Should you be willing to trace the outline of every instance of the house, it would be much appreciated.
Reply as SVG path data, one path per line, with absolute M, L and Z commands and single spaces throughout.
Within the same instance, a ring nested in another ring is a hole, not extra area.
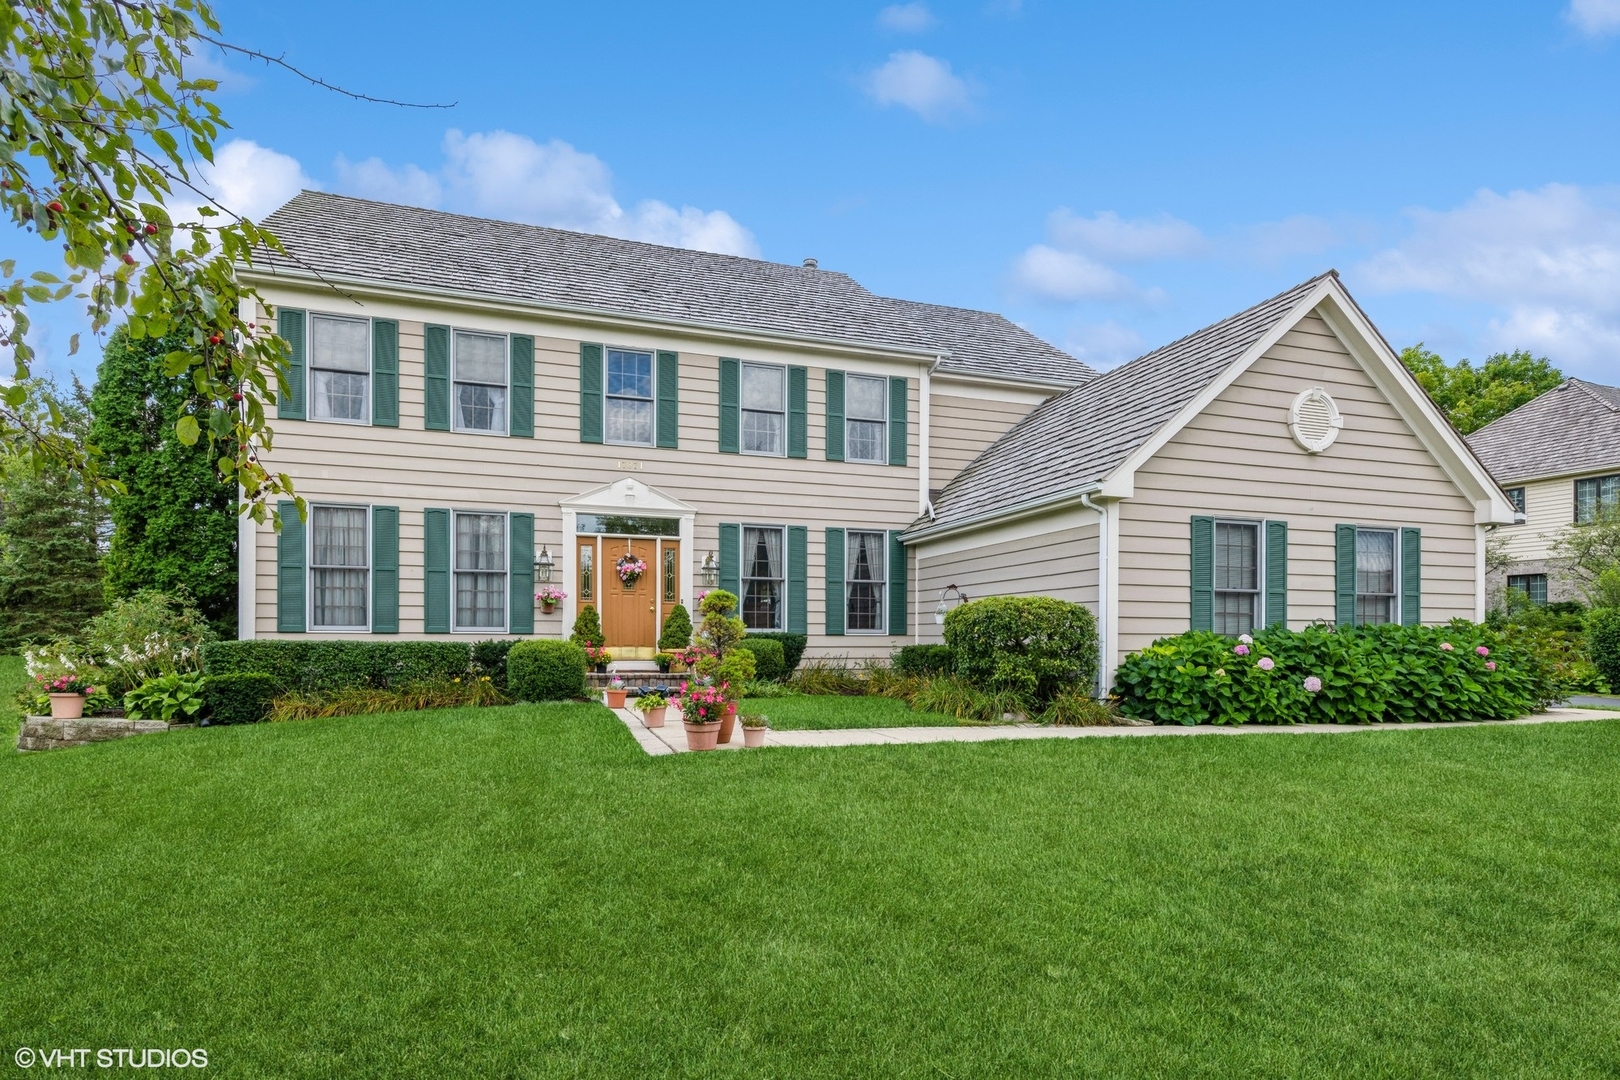
M 750 628 L 807 632 L 817 654 L 884 657 L 916 634 L 909 554 L 898 538 L 956 473 L 1039 402 L 1096 376 L 1090 368 L 997 315 L 880 297 L 812 260 L 793 267 L 304 191 L 265 221 L 288 249 L 242 271 L 274 311 L 259 311 L 292 346 L 290 392 L 277 404 L 267 468 L 288 474 L 310 510 L 306 521 L 283 502 L 281 532 L 244 520 L 240 529 L 242 637 L 566 636 L 582 603 L 599 609 L 608 643 L 618 657 L 649 657 L 670 609 L 715 584 L 737 593 Z M 569 595 L 549 614 L 532 597 L 544 582 Z
M 1271 624 L 1433 623 L 1483 617 L 1485 541 L 1488 527 L 1512 523 L 1514 509 L 1486 469 L 1421 389 L 1331 271 L 1069 390 L 1034 409 L 954 478 L 902 540 L 913 554 L 921 609 L 933 602 L 939 614 L 959 600 L 998 594 L 1049 594 L 1083 603 L 1098 613 L 1105 687 L 1121 657 L 1163 636 L 1200 628 L 1235 634 Z M 919 620 L 922 640 L 940 640 L 937 621 Z
M 1491 567 L 1488 586 L 1494 596 L 1505 587 L 1521 590 L 1539 603 L 1580 599 L 1575 583 L 1559 573 L 1551 546 L 1572 526 L 1593 520 L 1601 509 L 1620 509 L 1620 389 L 1572 378 L 1470 435 L 1469 444 L 1505 489 L 1519 514 L 1519 522 L 1501 527 L 1497 533 L 1505 565 Z

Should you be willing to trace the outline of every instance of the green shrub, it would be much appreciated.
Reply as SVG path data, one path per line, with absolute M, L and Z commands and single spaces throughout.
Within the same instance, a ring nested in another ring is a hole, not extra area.
M 1597 608 L 1588 613 L 1585 624 L 1586 644 L 1591 661 L 1612 691 L 1620 692 L 1620 608 Z
M 954 656 L 948 644 L 904 645 L 896 651 L 892 660 L 893 669 L 901 674 L 928 677 L 953 674 L 954 668 Z
M 1090 692 L 1076 689 L 1061 692 L 1055 696 L 1038 718 L 1041 723 L 1062 726 L 1107 726 L 1116 723 L 1115 708 L 1110 702 L 1097 700 Z
M 127 716 L 134 720 L 158 720 L 169 722 L 189 720 L 197 716 L 204 706 L 202 691 L 204 676 L 193 672 L 178 672 L 146 679 L 140 686 L 125 693 L 123 699 Z
M 495 687 L 503 693 L 507 688 L 507 658 L 509 651 L 520 639 L 493 639 L 474 643 L 471 647 L 471 657 L 470 674 L 475 677 L 488 677 Z
M 776 640 L 749 635 L 735 647 L 749 652 L 753 655 L 756 667 L 755 679 L 765 682 L 780 682 L 787 674 L 782 643 Z
M 198 649 L 215 638 L 214 630 L 184 592 L 167 594 L 155 589 L 145 589 L 118 601 L 86 624 L 82 636 L 85 649 L 102 669 L 108 690 L 117 697 L 154 677 L 199 670 Z
M 763 631 L 759 632 L 749 631 L 746 637 L 751 640 L 770 640 L 780 642 L 783 652 L 784 678 L 790 676 L 798 668 L 808 643 L 807 634 L 771 631 Z
M 278 692 L 278 684 L 274 676 L 260 673 L 241 672 L 226 674 L 205 676 L 202 688 L 204 714 L 212 724 L 235 724 L 256 723 L 265 719 Z
M 739 644 L 727 653 L 715 669 L 714 678 L 717 685 L 724 686 L 727 699 L 733 702 L 741 700 L 747 688 L 757 675 L 755 658 L 753 653 Z
M 599 648 L 605 646 L 605 637 L 602 630 L 599 614 L 594 605 L 584 603 L 577 614 L 569 641 L 577 645 Z
M 402 687 L 408 684 L 450 680 L 471 675 L 472 653 L 470 645 L 464 641 L 282 640 L 253 640 L 209 643 L 202 648 L 203 674 L 211 675 L 250 672 L 272 675 L 283 692 L 320 693 L 355 688 L 385 689 Z
M 355 687 L 341 690 L 307 694 L 294 693 L 275 698 L 267 718 L 274 722 L 356 715 L 391 713 L 455 707 L 500 705 L 509 702 L 486 676 L 409 683 L 395 688 Z
M 585 651 L 573 642 L 528 640 L 514 645 L 507 655 L 507 668 L 510 693 L 518 700 L 533 702 L 582 698 L 587 697 Z
M 1033 705 L 1044 704 L 1065 688 L 1088 688 L 1096 681 L 1098 649 L 1094 616 L 1082 605 L 1052 598 L 1038 597 L 994 597 L 958 605 L 946 615 L 944 636 L 954 656 L 956 674 L 968 683 L 994 692 L 1011 691 Z
M 690 643 L 693 627 L 688 609 L 684 605 L 676 603 L 665 621 L 657 641 L 658 650 L 667 651 L 686 648 Z
M 922 712 L 938 713 L 964 720 L 987 724 L 1000 724 L 1024 714 L 1027 705 L 1024 697 L 1017 690 L 980 688 L 954 676 L 939 676 L 915 681 L 905 700 L 912 709 Z

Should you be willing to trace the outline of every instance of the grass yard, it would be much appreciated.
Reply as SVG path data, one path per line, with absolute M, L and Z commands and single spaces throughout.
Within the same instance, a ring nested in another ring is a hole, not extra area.
M 15 1047 L 206 1047 L 210 1074 L 232 1077 L 569 1076 L 678 1077 L 1615 1076 L 1620 1062 L 1620 720 L 1527 727 L 1328 735 L 1057 740 L 647 757 L 600 706 L 564 705 L 390 715 L 183 732 L 0 760 L 0 894 L 9 899 L 0 966 L 0 1028 Z
M 917 711 L 898 700 L 873 696 L 795 695 L 783 697 L 743 699 L 739 712 L 764 714 L 769 718 L 770 726 L 777 730 L 817 730 L 882 727 L 961 726 L 967 722 L 945 714 Z
M 24 711 L 16 704 L 16 694 L 28 680 L 24 659 L 18 655 L 0 655 L 0 730 L 15 739 Z

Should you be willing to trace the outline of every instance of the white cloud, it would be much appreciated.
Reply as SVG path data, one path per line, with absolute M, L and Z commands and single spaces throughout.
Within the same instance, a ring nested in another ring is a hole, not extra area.
M 1357 271 L 1358 277 L 1379 290 L 1427 292 L 1489 305 L 1499 310 L 1489 327 L 1499 347 L 1528 347 L 1546 352 L 1557 362 L 1612 365 L 1620 347 L 1620 189 L 1551 184 L 1534 191 L 1514 191 L 1504 196 L 1485 189 L 1452 211 L 1408 210 L 1412 231 L 1403 242 L 1368 259 Z
M 1620 32 L 1620 0 L 1571 0 L 1564 17 L 1583 33 L 1593 37 L 1607 36 Z
M 306 175 L 297 159 L 259 145 L 251 140 L 235 139 L 217 150 L 213 164 L 204 162 L 200 167 L 198 187 L 209 193 L 221 207 L 230 212 L 258 221 L 305 188 L 316 188 L 320 185 Z M 191 217 L 193 200 L 180 193 L 172 201 L 182 219 Z
M 1142 293 L 1131 279 L 1108 266 L 1080 253 L 1060 250 L 1044 244 L 1036 244 L 1027 249 L 1015 262 L 1012 275 L 1013 284 L 1020 291 L 1039 299 L 1063 302 L 1090 300 L 1129 300 L 1142 298 Z
M 1238 243 L 1249 257 L 1263 263 L 1275 263 L 1294 256 L 1318 254 L 1341 243 L 1343 239 L 1338 229 L 1324 219 L 1308 215 L 1295 215 L 1278 221 L 1261 223 L 1240 230 Z
M 339 188 L 377 200 L 427 208 L 439 207 L 443 200 L 443 189 L 439 179 L 415 165 L 409 164 L 395 171 L 379 158 L 373 157 L 354 164 L 341 154 L 334 162 Z
M 887 62 L 867 75 L 865 82 L 866 93 L 881 106 L 898 105 L 912 110 L 929 122 L 937 122 L 968 109 L 971 102 L 971 91 L 966 81 L 954 74 L 948 63 L 918 51 L 909 50 L 892 53 Z
M 1144 261 L 1196 257 L 1208 252 L 1210 244 L 1198 228 L 1187 222 L 1162 213 L 1156 217 L 1133 220 L 1122 219 L 1114 211 L 1102 211 L 1089 218 L 1076 217 L 1070 210 L 1060 208 L 1048 217 L 1047 228 L 1049 239 L 1058 247 L 1110 261 Z
M 925 2 L 913 2 L 903 4 L 894 4 L 881 9 L 878 18 L 879 25 L 886 29 L 900 32 L 917 33 L 929 30 L 937 21 Z
M 1080 324 L 1071 328 L 1065 338 L 1064 347 L 1072 355 L 1099 369 L 1106 369 L 1135 358 L 1145 352 L 1143 338 L 1135 331 L 1117 322 L 1110 320 L 1099 323 Z

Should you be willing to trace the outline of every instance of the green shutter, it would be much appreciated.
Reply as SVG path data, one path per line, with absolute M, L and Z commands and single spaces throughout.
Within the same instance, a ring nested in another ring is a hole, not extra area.
M 735 454 L 740 452 L 740 360 L 722 357 L 719 361 L 719 415 L 718 452 Z
M 534 514 L 513 512 L 509 516 L 509 565 L 510 601 L 509 632 L 513 634 L 532 634 L 534 630 L 534 579 L 533 562 Z
M 808 455 L 807 428 L 807 391 L 808 369 L 802 366 L 789 366 L 788 371 L 788 416 L 787 457 L 806 459 Z
M 1355 625 L 1356 605 L 1357 529 L 1355 525 L 1337 524 L 1336 531 L 1336 625 L 1348 627 Z
M 509 406 L 509 435 L 514 437 L 532 438 L 534 433 L 534 342 L 532 335 L 510 335 L 509 363 L 510 377 Z
M 719 525 L 719 588 L 740 597 L 741 591 L 741 525 L 734 523 L 724 523 Z
M 286 376 L 287 394 L 277 394 L 277 416 L 282 419 L 305 419 L 306 324 L 304 311 L 284 308 L 277 311 L 277 334 L 287 342 L 288 350 Z
M 843 461 L 845 454 L 845 377 L 843 371 L 827 370 L 826 375 L 826 440 L 825 459 L 831 461 Z
M 450 429 L 450 328 L 438 325 L 427 325 L 424 329 L 424 429 L 446 431 Z
M 787 531 L 787 584 L 786 631 L 803 634 L 808 632 L 807 603 L 807 528 L 803 526 L 788 526 Z
M 1265 537 L 1265 601 L 1263 626 L 1281 625 L 1287 627 L 1288 566 L 1288 525 L 1286 521 L 1271 520 L 1264 523 Z
M 679 448 L 679 366 L 678 353 L 671 351 L 658 351 L 657 356 L 656 387 L 656 446 L 662 448 Z
M 395 320 L 372 319 L 372 375 L 373 385 L 372 426 L 398 427 L 398 324 Z
M 1190 576 L 1191 586 L 1190 609 L 1190 630 L 1213 630 L 1214 518 L 1209 516 L 1192 516 L 1191 521 L 1191 541 Z
M 903 377 L 889 377 L 889 444 L 888 463 L 893 466 L 905 466 L 907 462 L 909 380 Z
M 424 536 L 423 540 L 424 564 L 424 633 L 450 633 L 450 509 L 424 509 Z
M 901 531 L 891 530 L 888 534 L 888 591 L 889 597 L 888 630 L 891 635 L 904 635 L 908 633 L 908 613 L 907 550 L 900 540 Z
M 372 529 L 372 606 L 371 629 L 376 634 L 398 634 L 399 538 L 399 509 L 392 506 L 374 506 L 371 511 Z
M 277 540 L 277 631 L 293 633 L 305 631 L 305 604 L 306 528 L 295 500 L 282 500 L 276 504 L 281 525 Z
M 841 636 L 845 634 L 844 603 L 845 532 L 843 528 L 826 528 L 825 533 L 825 550 L 824 554 L 825 576 L 825 633 L 830 636 Z
M 1421 530 L 1417 528 L 1402 528 L 1400 532 L 1401 548 L 1401 605 L 1400 614 L 1402 626 L 1421 626 L 1422 561 L 1421 556 Z
M 580 442 L 602 444 L 604 423 L 603 404 L 603 345 L 595 343 L 580 343 Z

